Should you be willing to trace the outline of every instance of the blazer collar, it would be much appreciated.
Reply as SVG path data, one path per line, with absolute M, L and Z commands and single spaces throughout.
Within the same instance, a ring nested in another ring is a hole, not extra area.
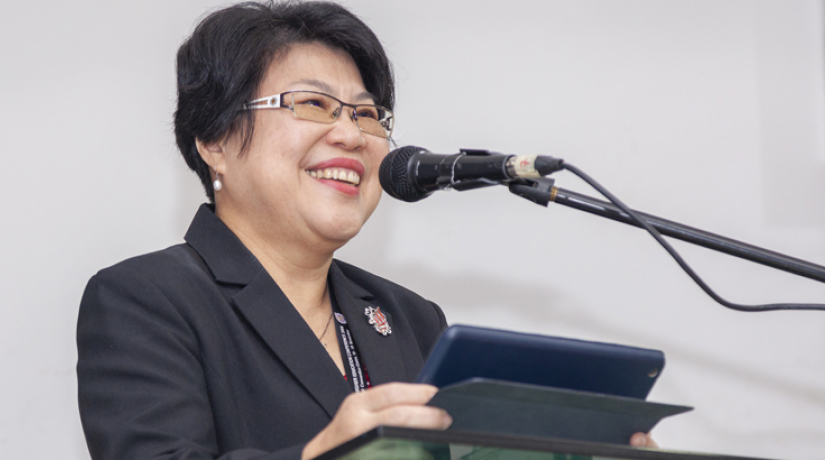
M 199 208 L 185 236 L 185 240 L 201 257 L 217 281 L 224 283 L 245 285 L 250 283 L 263 269 L 259 261 L 243 244 L 237 237 L 215 214 L 213 205 L 203 204 Z

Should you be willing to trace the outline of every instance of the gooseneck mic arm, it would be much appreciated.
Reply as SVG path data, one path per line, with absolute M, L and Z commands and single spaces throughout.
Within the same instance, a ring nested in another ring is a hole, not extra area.
M 718 303 L 730 309 L 746 312 L 757 312 L 779 310 L 825 310 L 825 304 L 809 304 L 783 303 L 756 305 L 742 305 L 727 301 L 712 290 L 693 270 L 661 235 L 667 235 L 688 242 L 822 282 L 825 282 L 825 267 L 771 251 L 738 241 L 630 209 L 622 202 L 585 173 L 569 163 L 564 163 L 563 168 L 574 173 L 611 201 L 605 202 L 577 193 L 554 187 L 554 180 L 549 178 L 523 179 L 512 181 L 507 184 L 512 193 L 546 207 L 550 201 L 628 224 L 647 230 L 702 290 Z
M 825 267 L 729 238 L 638 211 L 635 211 L 636 215 L 648 223 L 661 234 L 774 268 L 825 283 Z M 637 227 L 644 228 L 637 222 L 617 206 L 609 202 L 596 199 L 589 196 L 554 186 L 553 179 L 543 178 L 530 181 L 511 182 L 509 186 L 512 193 L 546 206 L 551 202 L 583 211 Z
M 636 214 L 664 235 L 774 268 L 825 283 L 825 267 L 739 241 L 647 214 L 636 211 Z M 610 203 L 592 198 L 582 194 L 556 187 L 554 195 L 551 200 L 555 203 L 604 217 L 641 228 L 642 226 L 616 206 Z

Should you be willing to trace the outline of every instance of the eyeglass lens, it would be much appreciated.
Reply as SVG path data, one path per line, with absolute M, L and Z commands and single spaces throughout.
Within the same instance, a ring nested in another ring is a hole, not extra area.
M 343 107 L 339 101 L 329 96 L 318 93 L 301 91 L 289 93 L 292 111 L 297 118 L 324 123 L 333 123 L 340 114 L 340 111 Z M 356 124 L 362 131 L 375 136 L 386 138 L 390 135 L 392 128 L 392 116 L 390 112 L 380 107 L 369 105 L 356 105 L 354 111 Z

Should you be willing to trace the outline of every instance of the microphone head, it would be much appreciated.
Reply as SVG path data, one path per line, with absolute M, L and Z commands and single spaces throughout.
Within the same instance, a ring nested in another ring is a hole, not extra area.
M 382 187 L 386 193 L 397 199 L 408 202 L 415 202 L 427 197 L 432 193 L 423 191 L 415 184 L 415 172 L 411 170 L 412 162 L 412 157 L 421 153 L 429 153 L 428 149 L 412 146 L 405 146 L 392 151 L 385 157 L 380 166 L 379 173 L 379 179 Z

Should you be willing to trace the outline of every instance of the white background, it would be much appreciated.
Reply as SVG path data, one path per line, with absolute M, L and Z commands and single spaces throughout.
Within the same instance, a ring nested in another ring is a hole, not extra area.
M 345 2 L 377 32 L 394 63 L 398 84 L 396 141 L 450 154 L 461 148 L 484 148 L 508 153 L 556 155 L 580 167 L 636 209 L 825 265 L 825 98 L 822 1 L 421 1 L 349 0 Z M 59 2 L 4 2 L 0 9 L 0 126 L 2 130 L 0 258 L 0 451 L 4 458 L 88 459 L 76 407 L 74 324 L 84 284 L 97 270 L 125 258 L 178 243 L 204 194 L 175 151 L 171 123 L 175 97 L 174 54 L 203 13 L 224 3 L 205 1 L 73 1 Z M 654 433 L 661 446 L 674 449 L 793 459 L 825 459 L 825 312 L 736 313 L 720 307 L 699 290 L 648 236 L 636 229 L 554 204 L 544 210 L 499 188 L 439 194 L 417 204 L 398 203 L 386 196 L 369 225 L 337 256 L 408 286 L 440 304 L 452 321 L 663 349 L 669 362 L 650 400 L 696 406 L 693 412 L 663 421 Z M 825 285 L 684 244 L 676 246 L 718 292 L 734 302 L 825 302 Z M 596 195 L 569 173 L 559 173 L 556 185 Z

